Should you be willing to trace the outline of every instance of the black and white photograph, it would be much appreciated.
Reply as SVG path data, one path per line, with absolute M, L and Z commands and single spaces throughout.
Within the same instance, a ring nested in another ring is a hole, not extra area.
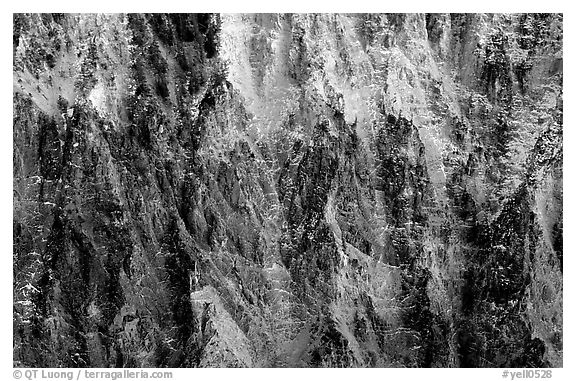
M 89 369 L 130 368 L 138 375 L 170 368 L 499 368 L 490 379 L 549 378 L 564 365 L 563 280 L 563 13 L 12 13 L 12 233 L 12 318 L 12 374 L 15 379 L 83 379 L 112 377 Z

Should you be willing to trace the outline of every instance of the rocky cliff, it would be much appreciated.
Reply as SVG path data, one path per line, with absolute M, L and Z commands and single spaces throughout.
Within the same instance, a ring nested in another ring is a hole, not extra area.
M 562 39 L 562 15 L 408 14 L 377 15 L 303 14 L 279 15 L 130 14 L 126 15 L 14 14 L 13 111 L 14 363 L 20 366 L 53 367 L 562 367 Z

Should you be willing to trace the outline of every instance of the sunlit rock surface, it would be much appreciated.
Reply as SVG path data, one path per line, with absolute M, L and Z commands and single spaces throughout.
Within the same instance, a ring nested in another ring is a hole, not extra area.
M 22 367 L 562 367 L 562 124 L 562 15 L 400 15 L 179 15 L 18 15 L 14 16 L 13 125 L 14 255 L 14 364 Z

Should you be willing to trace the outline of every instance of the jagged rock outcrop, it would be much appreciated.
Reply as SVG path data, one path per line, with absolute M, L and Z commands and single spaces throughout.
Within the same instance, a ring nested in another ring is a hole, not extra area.
M 472 14 L 280 15 L 129 14 L 125 15 L 14 14 L 14 363 L 26 367 L 167 367 L 226 366 L 257 367 L 527 367 L 562 366 L 562 15 L 497 15 Z

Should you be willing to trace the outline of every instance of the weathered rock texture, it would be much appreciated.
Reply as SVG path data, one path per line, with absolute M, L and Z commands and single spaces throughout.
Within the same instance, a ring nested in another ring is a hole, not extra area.
M 158 367 L 232 366 L 261 367 L 562 367 L 562 15 L 363 15 L 158 15 L 18 15 L 14 16 L 14 160 L 14 363 L 21 366 Z

